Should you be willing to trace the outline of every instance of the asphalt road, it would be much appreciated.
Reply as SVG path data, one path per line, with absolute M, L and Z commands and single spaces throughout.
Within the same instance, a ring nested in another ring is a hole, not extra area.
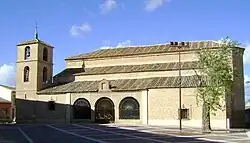
M 174 136 L 170 134 L 166 133 L 162 134 L 154 134 L 154 131 L 164 131 L 164 129 L 160 129 L 144 127 L 137 127 L 135 126 L 124 128 L 117 126 L 106 126 L 94 124 L 71 124 L 67 125 L 0 125 L 0 143 L 62 143 L 122 143 L 134 143 L 132 142 L 141 143 L 167 143 L 169 142 L 178 143 L 182 142 L 189 143 L 197 142 L 210 143 L 220 142 L 218 141 L 214 141 L 204 140 L 205 138 L 212 140 L 230 139 L 232 138 L 237 140 L 232 141 L 228 140 L 225 142 L 250 142 L 244 134 L 240 137 L 240 134 L 234 138 L 229 136 L 216 136 L 200 137 L 196 136 L 192 137 L 186 137 Z

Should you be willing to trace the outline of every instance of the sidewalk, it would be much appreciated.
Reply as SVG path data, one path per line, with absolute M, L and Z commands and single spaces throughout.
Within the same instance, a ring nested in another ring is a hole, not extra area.
M 115 126 L 125 128 L 136 128 L 134 129 L 143 128 L 149 128 L 153 130 L 157 129 L 159 131 L 153 131 L 155 132 L 164 133 L 162 132 L 178 134 L 183 134 L 188 135 L 188 134 L 192 135 L 197 134 L 203 135 L 201 134 L 219 134 L 236 133 L 245 133 L 249 132 L 249 137 L 250 135 L 250 129 L 213 129 L 212 127 L 212 131 L 207 133 L 202 132 L 201 128 L 199 128 L 184 126 L 183 125 L 182 130 L 180 130 L 178 126 L 166 126 L 148 125 L 144 125 L 128 124 L 114 123 L 107 126 Z

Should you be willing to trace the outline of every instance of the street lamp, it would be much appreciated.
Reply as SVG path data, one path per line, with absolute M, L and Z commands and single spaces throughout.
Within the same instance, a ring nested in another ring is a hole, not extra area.
M 170 45 L 173 46 L 174 46 L 178 48 L 178 66 L 179 76 L 178 74 L 179 82 L 178 84 L 179 88 L 179 129 L 182 130 L 182 117 L 181 119 L 182 109 L 181 111 L 182 107 L 181 106 L 182 102 L 181 97 L 181 84 L 182 80 L 181 79 L 181 48 L 183 47 L 187 47 L 189 46 L 188 42 L 184 43 L 186 42 L 179 42 L 181 43 L 175 42 L 170 42 Z
M 181 49 L 181 45 L 180 45 L 176 47 L 178 47 L 178 61 L 179 69 L 178 67 L 179 71 L 179 127 L 181 131 L 182 129 L 182 123 L 181 112 L 182 114 L 181 105 L 181 100 L 182 102 L 181 97 L 181 51 L 180 53 Z M 176 44 L 178 45 L 178 43 Z

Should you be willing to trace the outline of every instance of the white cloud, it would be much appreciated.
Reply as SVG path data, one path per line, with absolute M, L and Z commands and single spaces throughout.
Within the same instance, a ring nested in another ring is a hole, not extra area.
M 247 45 L 245 48 L 243 59 L 244 60 L 244 64 L 250 64 L 250 43 L 248 44 Z
M 146 11 L 147 11 L 151 12 L 160 7 L 166 3 L 170 1 L 168 0 L 146 0 L 146 6 L 145 7 Z
M 92 30 L 91 26 L 88 24 L 83 24 L 79 26 L 75 25 L 72 26 L 70 32 L 72 36 L 77 36 L 85 34 L 91 32 Z
M 16 75 L 15 65 L 13 64 L 4 64 L 0 66 L 0 84 L 12 86 L 15 86 L 16 78 L 15 79 Z
M 109 12 L 113 9 L 117 7 L 117 4 L 115 0 L 105 0 L 105 2 L 100 5 L 101 13 L 104 14 L 108 13 Z
M 131 44 L 133 43 L 129 40 L 127 40 L 120 42 L 115 46 L 108 46 L 111 42 L 107 40 L 103 41 L 105 42 L 105 45 L 99 48 L 101 49 L 105 49 L 118 48 L 129 46 L 133 45 Z

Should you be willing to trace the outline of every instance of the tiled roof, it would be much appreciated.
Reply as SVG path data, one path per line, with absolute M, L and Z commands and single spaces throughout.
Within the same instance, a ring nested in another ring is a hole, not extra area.
M 168 63 L 158 63 L 152 64 L 134 65 L 127 65 L 113 66 L 97 67 L 89 68 L 85 68 L 85 71 L 77 74 L 75 75 L 86 75 L 105 74 L 122 73 L 139 72 L 143 72 L 158 71 L 162 71 L 177 70 L 179 67 L 178 62 L 172 62 Z M 193 68 L 196 69 L 198 68 L 198 62 L 196 61 L 191 61 L 187 62 L 182 62 L 181 67 L 182 70 L 193 69 Z
M 79 73 L 84 72 L 84 68 L 67 68 L 65 69 L 59 73 L 54 76 L 54 78 L 60 77 L 64 77 L 71 76 L 71 75 Z
M 0 103 L 11 103 L 11 102 L 5 99 L 0 97 Z
M 0 87 L 1 86 L 3 87 L 11 90 L 15 90 L 15 87 L 8 86 L 6 85 L 2 85 L 0 83 Z
M 110 85 L 111 87 L 111 91 L 133 91 L 149 89 L 162 88 L 174 88 L 179 87 L 178 82 L 179 77 L 153 77 L 153 78 L 133 79 L 131 79 L 109 80 Z M 93 92 L 97 92 L 98 90 L 99 82 L 101 81 L 80 81 L 76 82 L 71 82 L 66 84 L 55 86 L 49 87 L 45 89 L 38 92 L 38 94 L 53 94 L 72 93 L 76 93 Z M 183 76 L 181 86 L 184 88 L 197 87 L 197 76 Z
M 109 57 L 122 56 L 135 55 L 148 54 L 161 53 L 174 52 L 178 51 L 178 48 L 176 46 L 174 47 L 169 44 L 159 44 L 157 45 L 138 46 L 132 46 L 119 48 L 107 49 L 103 49 L 91 52 L 69 57 L 64 60 L 68 60 L 83 59 L 100 58 Z M 215 47 L 219 46 L 219 43 L 215 41 L 191 41 L 193 42 L 189 42 L 189 46 L 187 47 L 181 47 L 182 51 L 189 50 L 194 50 L 203 47 Z
M 25 45 L 32 44 L 41 43 L 50 47 L 54 47 L 53 46 L 47 43 L 46 43 L 43 41 L 39 39 L 32 39 L 34 40 L 30 40 L 18 43 L 17 46 Z

